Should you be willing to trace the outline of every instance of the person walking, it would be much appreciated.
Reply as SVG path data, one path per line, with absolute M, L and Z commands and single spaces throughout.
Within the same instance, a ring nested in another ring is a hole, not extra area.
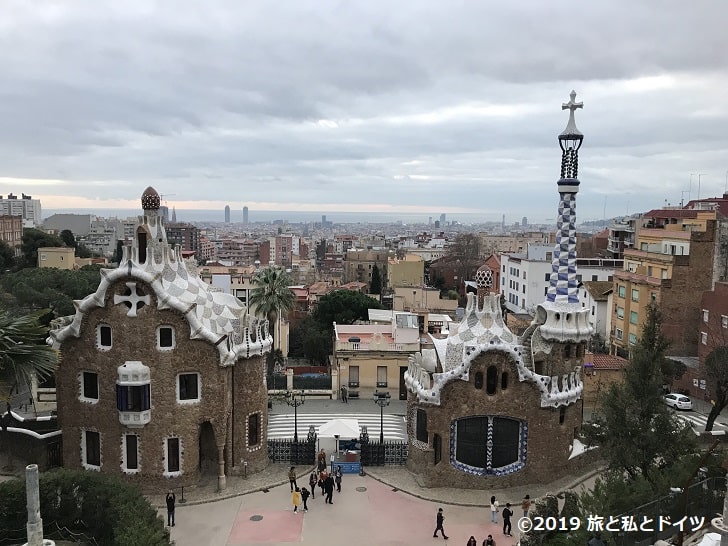
M 510 509 L 511 505 L 507 502 L 505 507 L 502 513 L 503 521 L 503 531 L 504 535 L 510 537 L 512 536 L 511 532 L 512 528 L 511 522 L 511 518 L 513 514 L 512 510 Z
M 338 465 L 334 473 L 335 481 L 337 492 L 341 493 L 342 473 L 342 469 L 340 465 Z
M 297 490 L 296 474 L 295 467 L 291 465 L 288 475 L 291 491 L 292 493 L 296 488 Z
M 293 510 L 294 514 L 298 512 L 298 507 L 300 506 L 302 498 L 301 493 L 298 487 L 296 487 L 294 491 L 292 493 L 292 503 L 294 507 Z
M 311 473 L 309 480 L 309 485 L 311 489 L 311 491 L 310 491 L 312 499 L 315 499 L 315 490 L 318 482 L 318 478 L 315 471 Z
M 169 490 L 166 496 L 167 516 L 168 522 L 168 526 L 175 526 L 175 509 L 176 497 L 172 490 Z
M 333 476 L 329 475 L 326 478 L 325 482 L 326 502 L 333 505 L 332 498 L 334 487 L 334 480 Z
M 346 386 L 347 385 L 342 385 L 341 390 L 341 394 L 342 400 L 344 403 L 348 403 L 348 390 Z
M 466 546 L 477 546 L 477 542 L 473 535 L 469 538 L 467 543 Z
M 446 540 L 449 538 L 446 536 L 444 530 L 443 525 L 445 517 L 443 513 L 443 509 L 439 507 L 436 517 L 436 528 L 433 534 L 433 538 L 437 538 L 437 532 L 441 530 L 442 537 Z
M 491 521 L 491 522 L 496 523 L 498 523 L 499 504 L 495 496 L 492 496 L 490 501 Z
M 523 511 L 523 517 L 525 518 L 529 517 L 529 515 L 531 504 L 530 495 L 526 494 L 523 500 L 521 507 Z
M 328 475 L 328 473 L 324 470 L 319 473 L 319 479 L 318 484 L 321 489 L 321 495 L 324 496 L 325 494 L 325 490 L 326 482 Z
M 307 512 L 307 500 L 309 497 L 310 493 L 308 489 L 304 487 L 301 490 L 301 497 L 303 504 L 303 508 L 304 512 Z
M 483 541 L 482 546 L 496 546 L 495 540 L 493 539 L 492 535 L 489 534 L 485 540 Z

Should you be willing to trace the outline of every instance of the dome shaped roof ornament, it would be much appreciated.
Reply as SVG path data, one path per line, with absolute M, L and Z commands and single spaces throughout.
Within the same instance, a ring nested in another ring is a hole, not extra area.
M 491 270 L 487 265 L 484 265 L 479 268 L 475 274 L 475 280 L 478 288 L 492 288 L 493 284 L 493 274 Z
M 142 193 L 141 202 L 143 210 L 159 210 L 161 202 L 160 196 L 155 189 L 150 186 Z

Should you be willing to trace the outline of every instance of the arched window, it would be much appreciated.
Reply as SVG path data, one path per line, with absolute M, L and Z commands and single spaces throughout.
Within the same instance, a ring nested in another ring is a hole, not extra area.
M 474 380 L 475 388 L 479 390 L 483 388 L 483 373 L 481 372 L 476 372 L 475 375 Z
M 487 394 L 491 395 L 495 394 L 497 387 L 498 371 L 496 366 L 488 366 L 486 373 L 486 390 Z
M 501 375 L 501 389 L 504 390 L 508 388 L 508 382 L 509 376 L 508 372 L 503 371 Z
M 559 424 L 562 425 L 564 424 L 565 418 L 565 407 L 561 407 L 559 413 Z

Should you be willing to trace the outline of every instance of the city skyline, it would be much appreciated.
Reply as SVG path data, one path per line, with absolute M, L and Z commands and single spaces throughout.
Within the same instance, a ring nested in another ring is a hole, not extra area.
M 5 78 L 0 109 L 6 129 L 0 137 L 0 195 L 30 193 L 48 209 L 138 209 L 138 196 L 150 184 L 182 218 L 186 211 L 231 209 L 236 219 L 244 203 L 252 211 L 297 211 L 314 214 L 350 213 L 461 217 L 482 216 L 483 221 L 498 221 L 503 211 L 544 224 L 556 206 L 560 153 L 556 139 L 568 120 L 561 108 L 573 88 L 585 105 L 575 121 L 585 136 L 580 168 L 578 222 L 614 217 L 723 194 L 728 183 L 724 128 L 728 107 L 720 91 L 728 85 L 727 37 L 722 28 L 728 5 L 711 2 L 661 4 L 660 9 L 621 0 L 598 6 L 523 1 L 515 5 L 465 3 L 458 6 L 426 1 L 393 6 L 377 1 L 363 5 L 308 1 L 289 5 L 179 2 L 173 10 L 161 2 L 128 2 L 118 6 L 9 2 L 3 8 L 3 34 L 8 46 L 0 49 L 0 68 Z

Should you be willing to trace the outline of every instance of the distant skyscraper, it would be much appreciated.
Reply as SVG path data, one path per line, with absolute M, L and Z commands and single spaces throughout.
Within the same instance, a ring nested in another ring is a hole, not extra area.
M 176 213 L 176 209 L 177 208 L 173 207 L 172 212 L 172 217 L 171 221 L 172 223 L 176 223 L 177 221 Z
M 446 213 L 445 215 L 444 213 L 440 215 L 440 226 L 444 227 L 446 223 Z
M 249 221 L 248 216 L 248 208 L 249 207 L 245 206 L 243 208 L 243 223 L 247 225 Z
M 432 218 L 430 215 L 428 223 L 430 225 L 432 225 L 433 221 L 432 222 Z
M 528 221 L 526 216 L 525 215 L 522 219 L 522 226 L 525 227 L 528 225 Z
M 322 227 L 325 227 L 327 225 L 326 222 L 326 215 L 322 215 L 321 223 Z
M 504 232 L 505 230 L 505 214 L 503 214 L 502 217 L 502 223 L 501 227 Z
M 224 211 L 225 224 L 226 223 L 230 223 L 230 207 L 226 205 Z

